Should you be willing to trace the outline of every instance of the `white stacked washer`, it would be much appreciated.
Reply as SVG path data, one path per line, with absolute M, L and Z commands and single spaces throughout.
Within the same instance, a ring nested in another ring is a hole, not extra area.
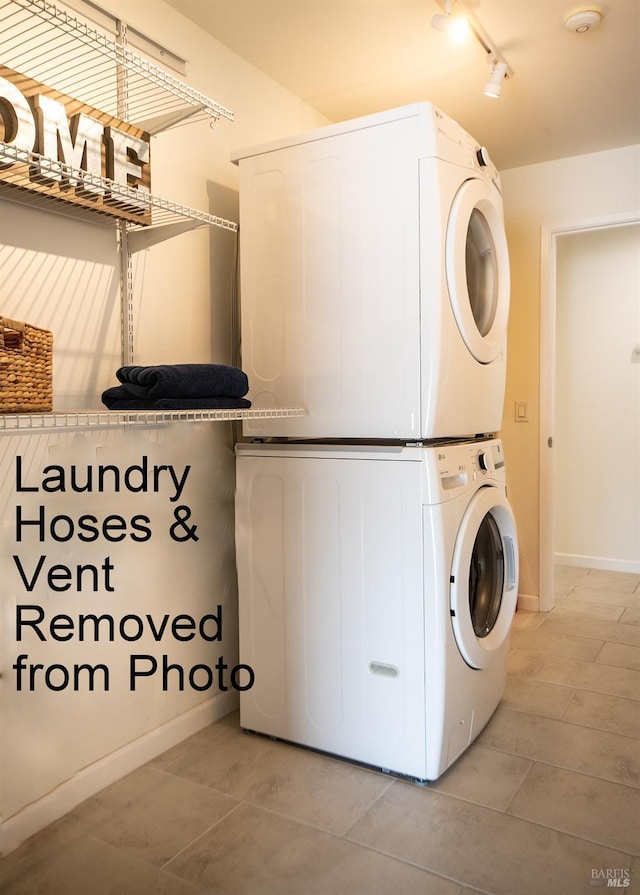
M 505 493 L 505 471 L 500 440 L 424 447 L 273 444 L 237 446 L 237 536 L 241 660 L 254 668 L 256 684 L 241 697 L 241 722 L 244 727 L 423 780 L 437 778 L 478 734 L 494 712 L 504 690 L 509 629 L 517 600 L 518 558 L 515 524 Z
M 518 554 L 514 517 L 507 501 L 501 442 L 489 436 L 500 428 L 504 397 L 509 271 L 498 176 L 485 151 L 440 111 L 426 102 L 334 126 L 235 155 L 240 167 L 242 362 L 249 376 L 254 407 L 306 405 L 307 417 L 245 422 L 244 435 L 279 442 L 238 444 L 236 499 L 241 661 L 255 669 L 255 686 L 241 694 L 241 723 L 244 727 L 422 780 L 437 778 L 486 725 L 504 690 L 509 630 L 517 598 Z
M 510 289 L 508 260 L 499 177 L 487 154 L 463 129 L 429 103 L 423 103 L 347 122 L 236 154 L 240 175 L 242 361 L 251 385 L 253 406 L 306 406 L 307 417 L 245 423 L 245 435 L 256 436 L 422 439 L 464 437 L 496 432 L 501 426 L 506 370 L 506 336 Z

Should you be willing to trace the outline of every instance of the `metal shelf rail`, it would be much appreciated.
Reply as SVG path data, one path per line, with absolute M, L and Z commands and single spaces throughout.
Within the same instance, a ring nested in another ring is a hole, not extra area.
M 215 121 L 222 117 L 233 121 L 232 112 L 118 42 L 45 0 L 0 0 L 0 57 L 2 64 L 116 117 L 123 118 L 152 135 L 184 121 L 205 118 Z M 122 109 L 123 79 L 127 107 Z
M 149 427 L 163 426 L 174 422 L 191 423 L 256 419 L 273 419 L 287 417 L 305 416 L 306 411 L 301 408 L 190 410 L 186 411 L 73 411 L 46 413 L 0 414 L 0 435 L 5 434 L 45 433 L 62 430 L 80 430 L 103 429 L 126 426 Z
M 125 213 L 130 209 L 133 219 L 127 222 L 127 228 L 134 232 L 145 225 L 138 223 L 142 212 L 148 212 L 148 224 L 154 227 L 182 224 L 189 228 L 201 226 L 214 226 L 235 232 L 238 228 L 237 223 L 162 198 L 44 157 L 0 141 L 0 164 L 6 165 L 0 185 L 0 195 L 6 198 L 41 206 L 49 210 L 113 226 L 113 218 L 109 213 L 109 208 Z M 87 206 L 69 205 L 61 199 L 33 189 L 40 181 L 44 186 L 54 178 L 74 185 L 76 196 L 82 196 L 84 186 Z M 108 203 L 101 207 L 90 201 L 98 191 L 109 195 Z M 130 245 L 130 251 L 136 251 L 135 245 Z M 18 190 L 14 187 L 29 188 Z

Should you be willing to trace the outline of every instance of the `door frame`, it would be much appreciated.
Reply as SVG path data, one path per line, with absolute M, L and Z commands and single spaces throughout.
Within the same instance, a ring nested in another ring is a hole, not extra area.
M 541 285 L 540 308 L 540 381 L 539 482 L 539 600 L 538 611 L 545 612 L 552 610 L 555 604 L 554 593 L 554 579 L 555 509 L 554 505 L 555 483 L 555 455 L 553 449 L 553 440 L 555 435 L 556 349 L 557 276 L 557 240 L 563 236 L 640 223 L 640 210 L 629 212 L 572 221 L 541 226 Z

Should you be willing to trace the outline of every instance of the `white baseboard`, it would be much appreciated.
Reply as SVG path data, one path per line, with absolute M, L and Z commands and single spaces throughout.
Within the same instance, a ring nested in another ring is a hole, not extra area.
M 519 610 L 524 611 L 539 612 L 539 595 L 518 594 L 517 606 Z
M 555 562 L 562 565 L 584 568 L 588 568 L 608 571 L 627 572 L 635 574 L 640 574 L 640 561 L 618 559 L 602 557 L 557 553 L 555 555 Z
M 73 777 L 59 785 L 52 791 L 7 819 L 0 826 L 0 855 L 4 856 L 16 848 L 27 839 L 73 809 L 83 801 L 188 737 L 233 711 L 238 706 L 238 695 L 234 690 L 224 694 L 220 693 L 211 699 L 148 733 L 76 773 Z

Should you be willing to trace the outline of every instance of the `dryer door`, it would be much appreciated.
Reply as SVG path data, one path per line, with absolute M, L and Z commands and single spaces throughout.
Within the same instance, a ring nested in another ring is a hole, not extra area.
M 517 600 L 518 568 L 518 552 L 516 526 L 510 506 L 501 488 L 486 486 L 477 491 L 466 510 L 459 529 L 452 563 L 450 600 L 451 618 L 457 645 L 466 663 L 473 668 L 482 669 L 489 665 L 493 655 L 507 640 Z
M 504 348 L 510 297 L 510 276 L 508 252 L 501 210 L 496 193 L 488 183 L 480 179 L 471 179 L 464 182 L 454 198 L 449 217 L 446 242 L 446 271 L 448 290 L 453 312 L 461 335 L 468 349 L 477 361 L 484 364 L 492 362 Z

